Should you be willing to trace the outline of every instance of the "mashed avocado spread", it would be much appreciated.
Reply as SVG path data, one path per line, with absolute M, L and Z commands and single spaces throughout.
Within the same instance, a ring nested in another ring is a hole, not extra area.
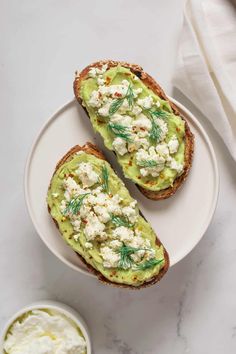
M 107 148 L 116 152 L 118 161 L 122 167 L 125 176 L 131 179 L 137 184 L 149 190 L 158 191 L 172 186 L 175 179 L 183 173 L 185 145 L 184 139 L 185 133 L 185 125 L 181 117 L 174 114 L 168 102 L 163 100 L 146 87 L 142 81 L 127 68 L 118 65 L 107 70 L 107 65 L 100 68 L 91 68 L 86 79 L 83 80 L 81 84 L 80 95 L 90 117 L 94 130 L 100 133 Z
M 148 281 L 160 272 L 165 265 L 164 248 L 156 244 L 156 236 L 152 228 L 139 213 L 137 202 L 132 198 L 124 185 L 107 162 L 83 151 L 79 151 L 70 157 L 53 175 L 48 192 L 47 200 L 52 217 L 57 221 L 59 229 L 65 241 L 91 265 L 108 279 L 113 282 L 138 286 Z

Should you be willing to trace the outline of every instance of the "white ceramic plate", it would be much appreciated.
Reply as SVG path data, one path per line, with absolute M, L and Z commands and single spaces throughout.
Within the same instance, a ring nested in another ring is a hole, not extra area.
M 141 210 L 154 229 L 169 253 L 171 266 L 175 264 L 185 257 L 196 245 L 200 240 L 205 232 L 212 218 L 216 206 L 219 186 L 219 175 L 215 155 L 210 141 L 206 133 L 195 117 L 184 107 L 176 101 L 171 99 L 186 118 L 195 137 L 195 149 L 193 165 L 189 175 L 181 189 L 171 198 L 157 202 L 146 199 L 139 191 L 133 183 L 122 177 L 128 188 L 131 194 L 138 202 Z M 121 177 L 121 170 L 116 162 L 114 154 L 105 150 L 101 138 L 93 132 L 90 122 L 83 110 L 76 101 L 72 100 L 51 117 L 42 129 L 34 143 L 27 162 L 25 174 L 25 193 L 27 206 L 33 223 L 39 235 L 53 253 L 65 263 L 75 269 L 84 273 L 89 274 L 77 255 L 62 239 L 47 210 L 46 199 L 47 189 L 56 164 L 67 151 L 76 144 L 82 145 L 88 141 L 94 142 L 104 151 L 107 158 Z

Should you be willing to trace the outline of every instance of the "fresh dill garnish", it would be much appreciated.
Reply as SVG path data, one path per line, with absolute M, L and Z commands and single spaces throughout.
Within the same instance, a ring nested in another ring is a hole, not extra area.
M 127 99 L 129 106 L 130 107 L 134 106 L 133 105 L 134 99 L 134 93 L 132 89 L 131 84 L 129 84 L 125 98 Z
M 109 115 L 112 116 L 115 112 L 119 111 L 118 110 L 122 105 L 125 99 L 127 99 L 130 108 L 131 107 L 133 106 L 134 98 L 134 94 L 130 83 L 127 89 L 127 90 L 127 91 L 124 97 L 116 98 L 118 99 L 114 100 L 110 106 L 109 111 Z
M 162 110 L 158 110 L 154 111 L 150 109 L 148 109 L 147 112 L 152 116 L 159 118 L 165 118 L 167 117 L 168 113 Z
M 161 129 L 159 125 L 157 124 L 156 123 L 152 116 L 151 118 L 151 122 L 152 126 L 149 134 L 150 139 L 155 142 L 159 143 L 161 139 L 162 130 Z
M 138 164 L 139 166 L 147 168 L 148 167 L 155 167 L 159 165 L 155 160 L 142 160 L 144 161 L 140 161 Z
M 132 267 L 133 261 L 131 257 L 130 256 L 135 253 L 142 249 L 138 248 L 136 248 L 129 246 L 125 246 L 127 245 L 123 244 L 118 251 L 120 255 L 120 259 L 118 265 L 119 268 L 127 270 L 128 269 Z
M 117 227 L 122 226 L 129 228 L 133 227 L 133 224 L 129 223 L 128 219 L 122 218 L 113 214 L 111 214 L 111 222 L 117 226 Z
M 154 258 L 149 260 L 148 260 L 143 263 L 140 264 L 136 266 L 136 269 L 139 270 L 144 270 L 149 269 L 163 262 L 165 260 L 163 259 L 159 260 Z
M 109 184 L 108 179 L 109 175 L 106 165 L 104 164 L 102 168 L 102 187 L 103 191 L 107 192 L 108 194 Z
M 122 138 L 127 141 L 130 141 L 130 135 L 127 131 L 128 128 L 127 127 L 120 124 L 113 123 L 109 123 L 108 126 L 108 127 L 112 132 L 115 136 Z
M 119 98 L 112 102 L 112 103 L 109 109 L 109 114 L 110 116 L 114 114 L 121 106 L 123 104 L 124 98 L 124 97 L 120 98 Z
M 75 215 L 78 213 L 83 203 L 84 197 L 91 193 L 87 193 L 80 195 L 77 197 L 70 200 L 67 205 L 63 213 L 65 215 L 69 213 L 71 213 Z
M 158 110 L 146 109 L 145 112 L 149 115 L 152 125 L 149 136 L 152 141 L 155 142 L 159 143 L 161 139 L 162 130 L 161 130 L 160 126 L 156 123 L 155 118 L 159 118 L 164 119 L 167 117 L 168 113 L 162 110 Z

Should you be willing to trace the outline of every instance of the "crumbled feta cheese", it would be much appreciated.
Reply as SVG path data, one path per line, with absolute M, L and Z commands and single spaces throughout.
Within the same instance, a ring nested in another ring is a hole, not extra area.
M 137 134 L 133 134 L 132 137 L 132 142 L 129 142 L 128 145 L 128 150 L 129 152 L 133 152 L 138 150 L 142 147 L 145 151 L 146 150 L 149 148 L 150 144 L 149 140 L 145 139 L 147 138 L 142 138 Z
M 126 227 L 122 226 L 120 226 L 113 230 L 112 235 L 115 238 L 123 242 L 127 242 L 131 240 L 134 236 L 134 231 Z
M 118 249 L 121 247 L 122 247 L 122 242 L 118 240 L 112 240 L 111 242 L 110 240 L 109 246 L 113 249 L 117 250 Z
M 161 143 L 156 146 L 156 151 L 159 155 L 164 157 L 166 159 L 170 158 L 169 157 L 169 151 L 168 147 L 166 143 Z
M 170 158 L 170 159 L 167 163 L 168 166 L 172 169 L 176 170 L 179 175 L 183 170 L 183 164 L 177 162 L 174 158 Z
M 97 71 L 95 67 L 93 67 L 89 70 L 88 75 L 90 77 L 95 78 L 97 74 Z
M 122 199 L 121 198 L 118 194 L 116 194 L 111 198 L 110 198 L 108 203 L 107 205 L 107 209 L 109 213 L 116 215 L 120 215 L 122 212 L 121 206 L 118 204 L 120 203 Z
M 146 250 L 145 254 L 146 252 L 146 259 L 149 260 L 155 258 L 155 250 L 153 249 L 148 249 L 150 250 Z
M 137 101 L 137 104 L 141 106 L 142 108 L 146 109 L 150 109 L 153 105 L 154 101 L 153 103 L 153 99 L 152 96 L 148 96 L 142 99 L 138 99 Z
M 95 214 L 91 213 L 87 216 L 86 221 L 86 225 L 84 229 L 84 233 L 88 241 L 94 240 L 98 235 L 100 239 L 105 239 L 106 237 L 106 235 L 104 231 L 105 229 L 105 225 L 99 221 L 98 217 Z
M 103 247 L 100 250 L 101 257 L 103 258 L 104 262 L 103 261 L 103 266 L 107 268 L 116 268 L 118 265 L 120 259 L 120 255 L 109 247 L 107 246 Z
M 75 193 L 76 192 L 80 192 L 80 187 L 72 177 L 68 177 L 68 178 L 63 180 L 66 191 L 71 195 Z
M 66 209 L 66 201 L 64 200 L 62 200 L 60 206 L 60 210 L 63 215 Z
M 150 160 L 150 163 L 153 162 L 157 164 L 154 166 L 141 168 L 140 171 L 141 175 L 145 177 L 149 175 L 149 174 L 153 177 L 157 177 L 162 170 L 164 169 L 165 163 L 165 159 L 161 156 L 156 153 L 155 148 L 156 147 L 152 146 L 148 149 L 148 151 L 143 150 L 145 149 L 140 149 L 136 154 L 136 161 L 137 165 L 142 166 L 142 164 L 146 162 L 148 163 Z
M 130 116 L 126 115 L 121 115 L 116 113 L 116 114 L 113 115 L 110 119 L 111 123 L 118 124 L 119 124 L 126 127 L 130 127 L 133 119 Z
M 134 105 L 132 111 L 132 113 L 136 116 L 137 116 L 142 112 L 142 108 L 136 105 Z
M 138 214 L 135 208 L 131 205 L 124 207 L 122 210 L 123 215 L 125 215 L 131 223 L 135 223 L 136 222 L 138 218 Z
M 108 95 L 115 99 L 122 97 L 124 97 L 126 95 L 128 87 L 129 84 L 127 80 L 123 80 L 121 85 L 114 85 L 108 86 L 108 90 L 107 91 Z M 127 82 L 128 84 L 125 83 Z
M 132 127 L 134 132 L 142 131 L 140 132 L 144 131 L 148 132 L 151 129 L 152 125 L 151 121 L 143 114 L 141 114 L 136 118 L 138 119 L 133 120 Z
M 163 141 L 166 136 L 168 132 L 168 126 L 167 124 L 163 119 L 159 118 L 155 118 L 155 123 L 160 127 L 161 131 L 160 137 L 160 141 Z
M 126 99 L 124 99 L 122 104 L 118 111 L 120 113 L 124 114 L 128 111 L 130 110 L 130 106 L 128 100 Z
M 100 86 L 104 85 L 105 81 L 103 78 L 99 77 L 98 76 L 97 81 L 98 85 L 102 85 Z
M 89 194 L 84 201 L 80 209 L 79 214 L 80 212 L 80 217 L 82 218 L 86 218 L 86 217 L 90 211 L 90 207 L 87 205 L 88 201 L 87 200 L 89 196 Z
M 90 77 L 94 78 L 98 75 L 100 75 L 106 72 L 108 66 L 107 65 L 106 63 L 105 66 L 104 64 L 101 68 L 97 68 L 95 67 L 90 68 L 88 75 Z
M 80 234 L 74 234 L 73 237 L 73 239 L 77 242 L 79 240 Z
M 80 231 L 81 221 L 80 219 L 77 219 L 73 221 L 72 219 L 71 223 L 73 227 L 74 231 L 79 232 Z
M 93 248 L 93 244 L 90 242 L 85 242 L 85 248 L 88 249 L 92 249 Z
M 161 105 L 159 101 L 157 101 L 156 104 L 157 107 L 159 108 Z
M 104 104 L 106 105 L 104 105 L 98 109 L 99 116 L 100 115 L 104 117 L 110 116 L 109 115 L 109 111 L 111 103 L 109 101 Z
M 107 71 L 108 65 L 109 64 L 104 64 L 101 69 L 101 72 L 104 73 Z
M 97 183 L 99 179 L 99 175 L 94 171 L 92 165 L 89 163 L 87 163 L 83 162 L 79 164 L 79 167 L 77 171 L 76 172 L 82 183 L 83 187 L 88 187 L 92 186 L 96 183 Z
M 126 141 L 123 139 L 119 137 L 116 137 L 113 142 L 112 145 L 113 149 L 120 155 L 122 156 L 127 153 Z
M 143 89 L 142 88 L 138 88 L 133 90 L 134 96 L 134 98 L 138 98 L 137 97 L 141 92 L 142 94 Z
M 179 145 L 178 139 L 177 138 L 175 134 L 170 140 L 168 143 L 168 146 L 170 154 L 173 154 L 177 152 Z
M 101 101 L 99 94 L 99 92 L 94 90 L 91 94 L 90 98 L 88 102 L 88 105 L 92 107 L 96 108 L 100 107 L 102 102 Z
M 110 214 L 108 212 L 106 207 L 97 205 L 95 206 L 93 207 L 95 208 L 93 208 L 98 217 L 101 222 L 106 223 L 110 220 Z

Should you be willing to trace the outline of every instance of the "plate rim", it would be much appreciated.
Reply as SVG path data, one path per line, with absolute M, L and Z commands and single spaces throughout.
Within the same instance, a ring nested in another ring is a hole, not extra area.
M 94 278 L 95 276 L 87 270 L 80 268 L 69 261 L 65 258 L 55 249 L 50 247 L 46 238 L 38 225 L 37 221 L 35 220 L 33 211 L 30 203 L 29 182 L 30 165 L 36 148 L 40 139 L 44 132 L 47 128 L 56 118 L 59 114 L 67 109 L 72 104 L 77 102 L 76 98 L 73 98 L 59 108 L 51 114 L 34 138 L 27 157 L 24 170 L 24 196 L 29 216 L 34 227 L 41 239 L 50 251 L 65 264 L 71 268 L 81 273 Z M 186 257 L 196 246 L 201 240 L 210 224 L 215 212 L 217 204 L 219 193 L 220 179 L 218 165 L 215 152 L 213 146 L 209 137 L 207 133 L 201 124 L 197 119 L 191 112 L 191 111 L 178 101 L 170 96 L 167 97 L 189 117 L 201 132 L 208 146 L 213 164 L 213 167 L 215 179 L 215 189 L 211 207 L 208 218 L 207 218 L 197 239 L 194 244 L 185 251 L 183 255 L 173 260 L 175 261 L 170 263 L 170 267 L 175 265 Z

